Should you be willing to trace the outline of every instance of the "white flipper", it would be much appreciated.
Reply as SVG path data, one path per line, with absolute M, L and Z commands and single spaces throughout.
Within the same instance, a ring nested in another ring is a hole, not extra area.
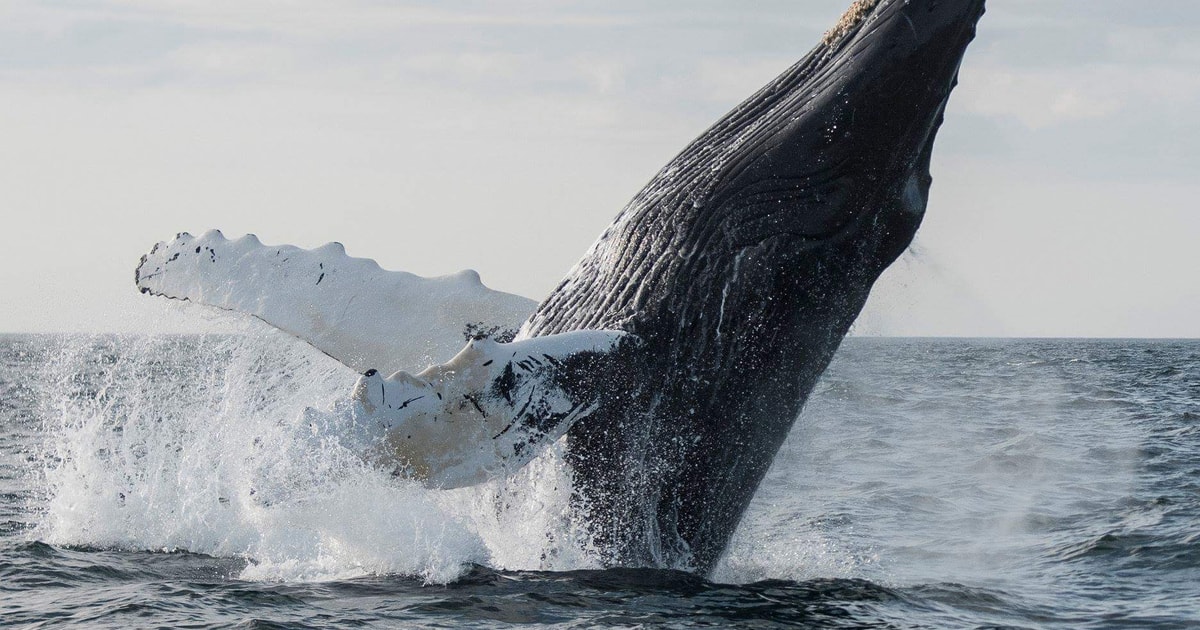
M 485 288 L 473 270 L 433 279 L 384 270 L 373 260 L 348 257 L 340 244 L 331 243 L 311 251 L 291 246 L 264 246 L 252 235 L 229 241 L 217 230 L 195 237 L 183 232 L 170 242 L 157 244 L 142 260 L 136 271 L 136 283 L 141 292 L 195 302 L 252 315 L 304 340 L 358 372 L 375 369 L 388 373 L 403 369 L 415 369 L 448 359 L 463 345 L 465 333 L 516 330 L 537 305 L 530 299 Z
M 595 410 L 609 355 L 634 337 L 619 331 L 580 331 L 503 343 L 479 337 L 462 346 L 466 335 L 518 329 L 537 304 L 529 299 L 484 288 L 474 271 L 433 279 L 381 269 L 373 260 L 348 257 L 336 242 L 311 251 L 289 246 L 264 246 L 252 234 L 232 241 L 215 230 L 196 237 L 183 233 L 168 243 L 159 243 L 143 258 L 136 271 L 136 285 L 144 293 L 186 300 L 252 315 L 306 341 L 363 375 L 355 386 L 349 405 L 336 407 L 350 413 L 350 433 L 337 436 L 361 448 L 369 461 L 401 471 L 433 488 L 453 488 L 475 484 L 516 471 L 564 434 L 572 424 Z M 400 370 L 427 365 L 454 356 L 413 376 Z
M 449 362 L 429 368 L 415 376 L 400 371 L 387 378 L 371 370 L 358 381 L 353 391 L 355 442 L 367 445 L 367 458 L 380 465 L 395 468 L 433 488 L 453 488 L 475 484 L 516 471 L 564 434 L 572 424 L 596 410 L 599 396 L 593 384 L 603 381 L 603 371 L 611 367 L 605 357 L 624 343 L 633 343 L 634 337 L 618 331 L 580 331 L 504 343 L 484 339 L 472 341 Z

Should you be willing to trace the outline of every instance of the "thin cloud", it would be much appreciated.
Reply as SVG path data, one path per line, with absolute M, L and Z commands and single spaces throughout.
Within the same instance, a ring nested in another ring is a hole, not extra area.
M 1141 117 L 1153 112 L 1178 114 L 1189 111 L 1200 111 L 1200 77 L 1193 70 L 1175 67 L 1147 67 L 1132 65 L 1090 65 L 1080 67 L 1031 70 L 1000 67 L 975 67 L 969 79 L 963 82 L 964 89 L 956 97 L 956 106 L 980 115 L 1012 118 L 1035 130 L 1067 123 L 1109 121 L 1135 112 Z

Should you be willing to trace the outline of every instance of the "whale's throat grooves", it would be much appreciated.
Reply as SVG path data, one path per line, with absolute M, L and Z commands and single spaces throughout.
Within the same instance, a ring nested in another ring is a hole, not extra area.
M 860 0 L 814 50 L 703 133 L 651 180 L 526 323 L 523 337 L 590 329 L 621 329 L 638 335 L 645 343 L 629 352 L 622 369 L 601 379 L 606 401 L 594 415 L 569 431 L 568 455 L 576 483 L 576 509 L 604 560 L 611 564 L 665 566 L 707 571 L 715 564 L 806 399 L 862 307 L 876 278 L 909 245 L 923 215 L 929 183 L 929 155 L 960 61 L 983 9 L 983 0 Z

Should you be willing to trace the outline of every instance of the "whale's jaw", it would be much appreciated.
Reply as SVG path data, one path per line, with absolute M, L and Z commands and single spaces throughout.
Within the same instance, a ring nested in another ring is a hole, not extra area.
M 604 561 L 610 564 L 664 566 L 707 572 L 714 566 L 811 390 L 862 307 L 876 278 L 909 244 L 925 212 L 932 145 L 961 60 L 983 10 L 983 0 L 860 0 L 816 49 L 705 132 L 650 181 L 522 329 L 522 336 L 535 336 L 581 329 L 624 329 L 646 342 L 627 358 L 630 367 L 605 384 L 610 394 L 599 411 L 569 432 L 568 460 L 575 476 L 576 510 Z

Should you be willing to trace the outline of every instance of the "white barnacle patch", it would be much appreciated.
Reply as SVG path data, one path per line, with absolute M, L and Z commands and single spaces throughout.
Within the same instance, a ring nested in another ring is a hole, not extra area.
M 571 359 L 585 355 L 604 355 L 616 349 L 629 335 L 619 331 L 579 331 L 500 344 L 489 339 L 472 340 L 449 362 L 430 367 L 416 375 L 399 371 L 386 378 L 372 369 L 361 377 L 353 389 L 355 433 L 368 444 L 365 457 L 380 466 L 398 469 L 431 487 L 452 488 L 475 484 L 518 470 L 560 437 L 576 422 L 596 409 L 595 396 L 571 390 L 568 384 Z
M 863 22 L 871 12 L 882 0 L 856 0 L 843 15 L 837 24 L 824 35 L 823 42 L 826 46 L 831 46 Z

